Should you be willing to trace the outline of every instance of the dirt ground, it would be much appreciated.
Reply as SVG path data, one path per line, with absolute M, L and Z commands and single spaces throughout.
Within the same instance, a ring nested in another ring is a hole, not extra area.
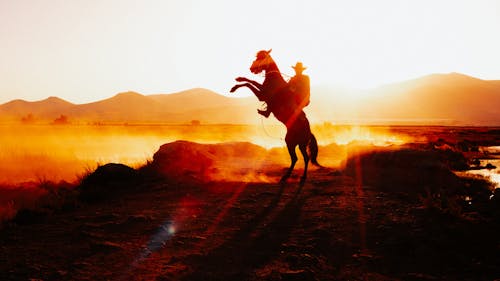
M 141 184 L 140 191 L 135 191 L 94 203 L 80 203 L 74 209 L 61 211 L 29 221 L 9 224 L 0 231 L 0 280 L 494 280 L 500 278 L 500 245 L 498 237 L 499 222 L 461 218 L 429 210 L 422 201 L 403 193 L 382 192 L 336 170 L 323 168 L 311 170 L 307 181 L 303 188 L 299 186 L 300 169 L 283 185 L 278 184 L 279 177 L 284 171 L 282 167 L 266 170 L 267 178 L 276 180 L 270 183 L 246 182 L 175 183 L 170 181 L 152 180 Z

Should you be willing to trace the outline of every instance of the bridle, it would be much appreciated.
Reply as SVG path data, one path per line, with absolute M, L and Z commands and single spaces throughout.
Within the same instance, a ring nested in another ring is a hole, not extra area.
M 264 77 L 269 74 L 278 73 L 282 75 L 282 77 L 286 77 L 288 80 L 293 76 L 279 71 L 277 70 L 268 71 L 263 68 L 262 69 L 260 73 L 256 75 L 261 75 L 259 76 Z M 262 59 L 261 60 L 260 58 L 258 67 L 262 67 L 261 66 L 264 62 L 264 60 L 272 60 L 272 58 L 268 57 Z

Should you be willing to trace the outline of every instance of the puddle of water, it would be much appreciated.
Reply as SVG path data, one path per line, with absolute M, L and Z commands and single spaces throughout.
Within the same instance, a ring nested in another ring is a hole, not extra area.
M 500 159 L 479 159 L 480 161 L 480 166 L 484 167 L 489 164 L 490 164 L 496 167 L 497 168 L 491 169 L 470 170 L 465 172 L 464 173 L 464 174 L 473 175 L 479 175 L 489 179 L 495 186 L 495 188 L 500 188 Z

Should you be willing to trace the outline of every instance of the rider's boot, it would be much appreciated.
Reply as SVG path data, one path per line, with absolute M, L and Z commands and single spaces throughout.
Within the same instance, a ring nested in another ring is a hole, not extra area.
M 267 118 L 270 115 L 271 111 L 267 110 L 257 110 L 259 114 L 260 114 Z

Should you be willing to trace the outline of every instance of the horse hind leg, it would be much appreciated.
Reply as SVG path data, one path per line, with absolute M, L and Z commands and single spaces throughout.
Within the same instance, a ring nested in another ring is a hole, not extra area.
M 303 143 L 299 145 L 299 148 L 303 156 L 304 162 L 304 171 L 302 176 L 300 180 L 300 185 L 303 186 L 305 182 L 307 177 L 307 173 L 309 160 L 309 156 L 307 152 L 307 144 L 305 143 Z
M 280 183 L 284 183 L 290 177 L 296 163 L 298 159 L 297 155 L 295 151 L 295 145 L 293 145 L 289 143 L 287 143 L 287 147 L 291 160 L 291 164 L 287 171 L 282 177 L 280 181 Z

